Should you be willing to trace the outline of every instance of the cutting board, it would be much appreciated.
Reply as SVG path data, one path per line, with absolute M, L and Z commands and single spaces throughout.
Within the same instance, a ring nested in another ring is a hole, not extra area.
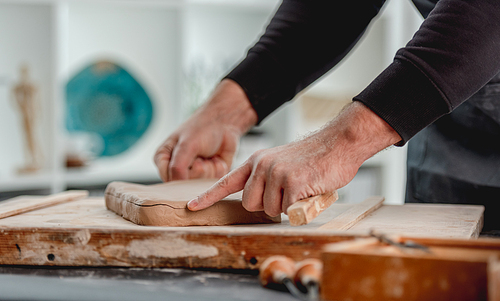
M 355 204 L 334 204 L 309 224 L 297 227 L 291 227 L 286 216 L 282 215 L 282 223 L 247 225 L 175 227 L 156 227 L 136 225 L 106 209 L 104 198 L 86 198 L 0 219 L 0 264 L 21 265 L 162 267 L 257 269 L 263 260 L 273 255 L 285 255 L 297 261 L 307 258 L 319 258 L 323 245 L 368 236 L 368 229 L 374 229 L 381 233 L 397 233 L 405 236 L 467 239 L 478 235 L 481 228 L 483 207 L 479 206 L 432 205 L 386 205 L 376 210 L 347 230 L 318 230 L 325 224 L 354 208 Z

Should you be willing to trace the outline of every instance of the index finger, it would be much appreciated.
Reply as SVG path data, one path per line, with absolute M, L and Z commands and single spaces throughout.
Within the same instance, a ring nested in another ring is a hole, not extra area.
M 239 191 L 243 189 L 252 171 L 251 167 L 247 163 L 234 170 L 223 177 L 205 192 L 196 198 L 188 202 L 187 206 L 189 210 L 194 211 L 201 210 L 207 208 L 231 194 Z

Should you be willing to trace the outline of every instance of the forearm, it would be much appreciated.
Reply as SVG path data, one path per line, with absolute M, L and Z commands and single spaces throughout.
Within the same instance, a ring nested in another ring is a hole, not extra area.
M 282 104 L 291 99 L 299 92 L 328 71 L 340 61 L 351 49 L 356 43 L 372 19 L 378 12 L 385 0 L 318 1 L 300 0 L 284 0 L 259 41 L 250 49 L 246 58 L 234 69 L 227 76 L 242 86 L 258 115 L 258 122 L 262 120 Z
M 389 123 L 403 138 L 402 143 L 406 142 L 418 132 L 442 116 L 450 112 L 471 96 L 500 71 L 500 53 L 499 49 L 500 35 L 500 6 L 497 0 L 440 0 L 434 9 L 408 44 L 397 52 L 394 62 L 383 72 L 363 91 L 355 99 L 361 101 Z

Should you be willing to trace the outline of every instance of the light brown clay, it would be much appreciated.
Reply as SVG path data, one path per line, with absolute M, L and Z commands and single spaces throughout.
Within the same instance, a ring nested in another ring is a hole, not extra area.
M 194 212 L 187 209 L 187 202 L 201 194 L 216 182 L 215 178 L 194 180 L 177 181 L 153 185 L 144 185 L 121 182 L 113 182 L 108 185 L 105 192 L 106 205 L 108 209 L 139 225 L 180 227 L 181 226 L 211 226 L 236 224 L 272 223 L 281 222 L 280 216 L 271 217 L 262 212 L 249 212 L 243 208 L 241 200 L 241 192 L 229 196 L 210 207 L 203 210 Z

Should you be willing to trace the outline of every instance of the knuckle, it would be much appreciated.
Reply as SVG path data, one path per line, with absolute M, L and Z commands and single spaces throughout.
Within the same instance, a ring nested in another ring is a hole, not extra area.
M 286 177 L 287 174 L 286 167 L 281 164 L 274 164 L 270 167 L 269 172 L 269 176 L 273 179 L 280 179 L 284 177 Z
M 270 163 L 270 159 L 266 156 L 267 157 L 261 157 L 259 161 L 255 164 L 256 171 L 257 171 L 260 173 L 266 173 L 269 169 L 271 165 Z
M 217 182 L 218 187 L 222 189 L 226 188 L 230 183 L 230 176 L 229 174 L 224 176 Z
M 228 194 L 230 193 L 229 189 L 230 181 L 230 175 L 228 174 L 218 180 L 218 182 L 216 182 L 216 188 L 219 190 L 223 191 L 223 192 Z

